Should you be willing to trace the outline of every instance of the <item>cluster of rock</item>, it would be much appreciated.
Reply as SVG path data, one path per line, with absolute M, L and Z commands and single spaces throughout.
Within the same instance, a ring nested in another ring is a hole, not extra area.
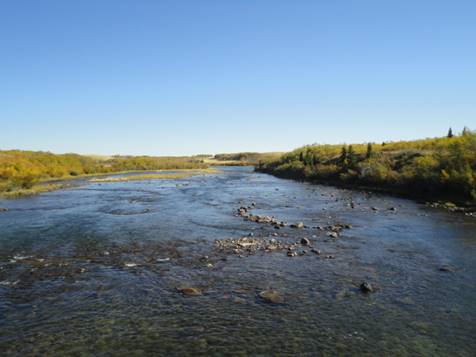
M 270 224 L 276 227 L 276 228 L 285 227 L 286 223 L 282 221 L 280 221 L 273 217 L 269 216 L 264 216 L 254 215 L 249 212 L 250 207 L 246 207 L 242 206 L 237 211 L 239 216 L 244 218 L 246 220 L 253 222 L 264 224 Z
M 304 237 L 299 242 L 289 243 L 282 242 L 274 238 L 269 239 L 263 238 L 256 238 L 247 236 L 249 237 L 231 238 L 215 241 L 215 249 L 228 254 L 232 254 L 240 256 L 247 255 L 251 255 L 256 253 L 259 251 L 267 252 L 282 251 L 286 251 L 289 257 L 302 256 L 308 254 L 309 252 L 319 255 L 321 254 L 320 250 L 313 248 L 309 239 Z
M 262 239 L 250 237 L 243 237 L 239 238 L 232 238 L 220 240 L 215 240 L 215 248 L 223 252 L 232 253 L 238 255 L 248 254 L 253 254 L 260 250 L 265 251 L 272 251 L 283 250 L 288 249 L 288 245 L 282 243 L 275 239 Z
M 428 202 L 427 201 L 426 206 L 433 208 L 442 208 L 447 210 L 451 212 L 462 213 L 468 216 L 476 217 L 476 208 L 474 207 L 460 207 L 455 204 L 451 202 Z
M 338 238 L 343 230 L 352 228 L 351 227 L 351 226 L 347 224 L 343 224 L 339 223 L 337 224 L 325 226 L 317 226 L 316 228 L 322 231 L 326 231 L 328 232 L 328 236 L 332 238 Z

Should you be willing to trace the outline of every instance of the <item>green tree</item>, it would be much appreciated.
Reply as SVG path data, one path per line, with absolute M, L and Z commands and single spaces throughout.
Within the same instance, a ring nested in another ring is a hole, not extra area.
M 352 168 L 353 168 L 356 166 L 357 162 L 357 156 L 354 150 L 352 145 L 349 145 L 347 152 L 348 161 L 348 165 Z
M 454 137 L 453 132 L 451 127 L 450 126 L 447 136 L 448 138 L 452 138 Z
M 348 162 L 348 156 L 347 147 L 344 145 L 342 148 L 340 157 L 340 161 L 343 166 L 346 166 Z
M 368 143 L 367 146 L 366 158 L 369 159 L 373 156 L 373 148 L 371 143 Z

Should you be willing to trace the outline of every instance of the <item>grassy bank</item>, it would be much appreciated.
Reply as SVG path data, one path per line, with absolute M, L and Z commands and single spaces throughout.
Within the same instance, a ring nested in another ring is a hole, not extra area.
M 36 195 L 42 193 L 49 192 L 71 187 L 73 185 L 61 184 L 37 184 L 30 188 L 20 188 L 8 191 L 0 192 L 0 198 L 4 198 L 11 199 L 24 197 Z
M 261 162 L 257 167 L 258 171 L 270 173 L 280 177 L 351 187 L 357 187 L 395 193 L 406 196 L 431 200 L 449 200 L 464 205 L 476 205 L 476 134 L 466 129 L 461 135 L 430 139 L 373 144 L 372 143 L 348 145 L 308 145 L 285 154 L 276 159 Z
M 199 175 L 219 173 L 220 171 L 213 169 L 200 169 L 198 170 L 180 170 L 180 172 L 166 173 L 168 172 L 152 174 L 133 175 L 117 177 L 113 177 L 95 178 L 90 180 L 90 182 L 98 183 L 105 182 L 118 182 L 137 181 L 150 180 L 173 179 L 181 179 Z

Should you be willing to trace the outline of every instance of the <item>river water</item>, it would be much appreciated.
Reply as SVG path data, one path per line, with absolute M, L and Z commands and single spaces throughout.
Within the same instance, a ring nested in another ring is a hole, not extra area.
M 0 214 L 0 356 L 256 356 L 385 355 L 472 356 L 476 348 L 476 219 L 392 197 L 295 182 L 253 172 L 249 167 L 227 167 L 222 173 L 177 180 L 161 180 L 82 184 L 78 187 L 16 200 L 0 200 L 0 206 L 9 210 Z M 303 246 L 304 256 L 289 257 L 284 250 L 234 254 L 216 250 L 215 240 L 248 236 L 265 241 L 273 239 L 289 244 L 307 237 L 320 256 Z M 235 213 L 240 206 L 249 206 L 252 214 L 273 216 L 289 223 L 303 222 L 307 227 L 296 229 L 246 221 Z M 336 224 L 350 225 L 336 238 L 331 238 L 326 230 L 315 227 Z M 269 290 L 279 293 L 280 303 L 269 303 L 260 298 L 260 292 Z M 202 295 L 186 296 L 179 290 L 186 287 L 198 288 Z M 375 291 L 365 294 L 358 287 L 364 281 L 371 283 Z M 439 270 L 448 265 L 453 272 Z

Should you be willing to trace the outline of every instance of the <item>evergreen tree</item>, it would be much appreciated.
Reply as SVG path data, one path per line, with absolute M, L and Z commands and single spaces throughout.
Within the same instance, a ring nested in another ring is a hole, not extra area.
M 347 165 L 347 161 L 348 155 L 346 146 L 344 145 L 342 148 L 340 159 L 341 162 L 344 166 Z
M 347 152 L 347 160 L 350 167 L 353 168 L 357 163 L 357 157 L 352 145 L 349 145 Z
M 452 129 L 450 126 L 447 136 L 449 138 L 453 138 L 454 136 L 452 130 Z
M 372 157 L 373 153 L 373 148 L 371 143 L 368 143 L 367 148 L 366 158 L 368 159 Z

